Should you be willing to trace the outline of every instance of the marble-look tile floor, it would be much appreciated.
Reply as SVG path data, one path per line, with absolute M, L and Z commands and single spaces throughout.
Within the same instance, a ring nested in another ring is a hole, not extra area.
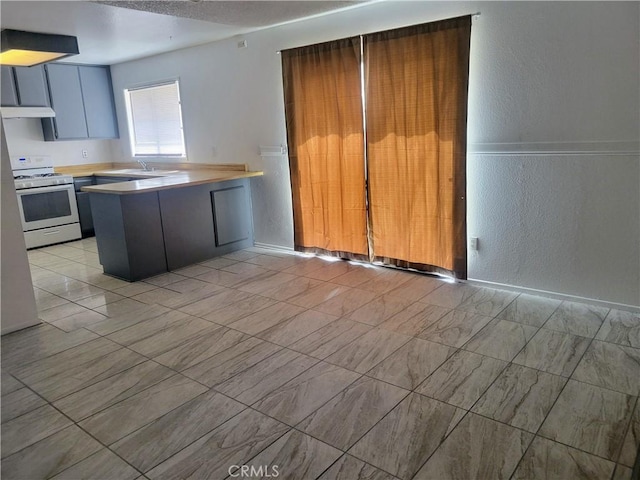
M 133 284 L 102 275 L 94 238 L 29 251 L 35 295 L 43 324 L 2 337 L 2 479 L 236 479 L 241 465 L 253 470 L 255 478 L 320 479 L 631 479 L 640 441 L 640 315 L 629 312 L 459 284 L 420 274 L 251 248 Z

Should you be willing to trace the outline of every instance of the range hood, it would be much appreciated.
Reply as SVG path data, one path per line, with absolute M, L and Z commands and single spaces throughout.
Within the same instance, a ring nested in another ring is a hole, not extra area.
M 16 118 L 46 118 L 55 117 L 55 112 L 50 107 L 0 107 L 0 113 L 3 119 Z

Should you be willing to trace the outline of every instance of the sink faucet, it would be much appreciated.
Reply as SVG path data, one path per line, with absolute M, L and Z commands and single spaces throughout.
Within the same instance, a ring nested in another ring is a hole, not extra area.
M 145 171 L 149 171 L 152 170 L 148 167 L 147 163 L 140 158 L 137 158 L 138 163 L 141 165 L 143 170 Z

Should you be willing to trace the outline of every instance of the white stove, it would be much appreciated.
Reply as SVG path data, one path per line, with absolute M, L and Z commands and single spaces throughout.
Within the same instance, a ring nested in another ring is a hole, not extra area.
M 27 248 L 33 248 L 77 239 L 81 238 L 78 213 L 72 176 L 55 173 L 52 159 L 48 156 L 26 156 L 22 157 L 11 157 L 14 180 Z

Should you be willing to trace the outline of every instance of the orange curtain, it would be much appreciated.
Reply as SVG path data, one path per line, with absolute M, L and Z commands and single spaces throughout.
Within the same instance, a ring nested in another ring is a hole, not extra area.
M 368 252 L 366 224 L 366 206 L 363 123 L 360 74 L 360 39 L 358 37 L 283 51 L 282 56 L 285 105 L 294 216 L 294 242 L 296 250 L 332 253 L 344 256 L 366 256 Z
M 466 278 L 466 129 L 468 76 L 471 18 L 469 16 L 367 35 L 364 39 L 367 151 L 371 243 L 375 259 L 399 266 L 452 273 L 459 278 Z

